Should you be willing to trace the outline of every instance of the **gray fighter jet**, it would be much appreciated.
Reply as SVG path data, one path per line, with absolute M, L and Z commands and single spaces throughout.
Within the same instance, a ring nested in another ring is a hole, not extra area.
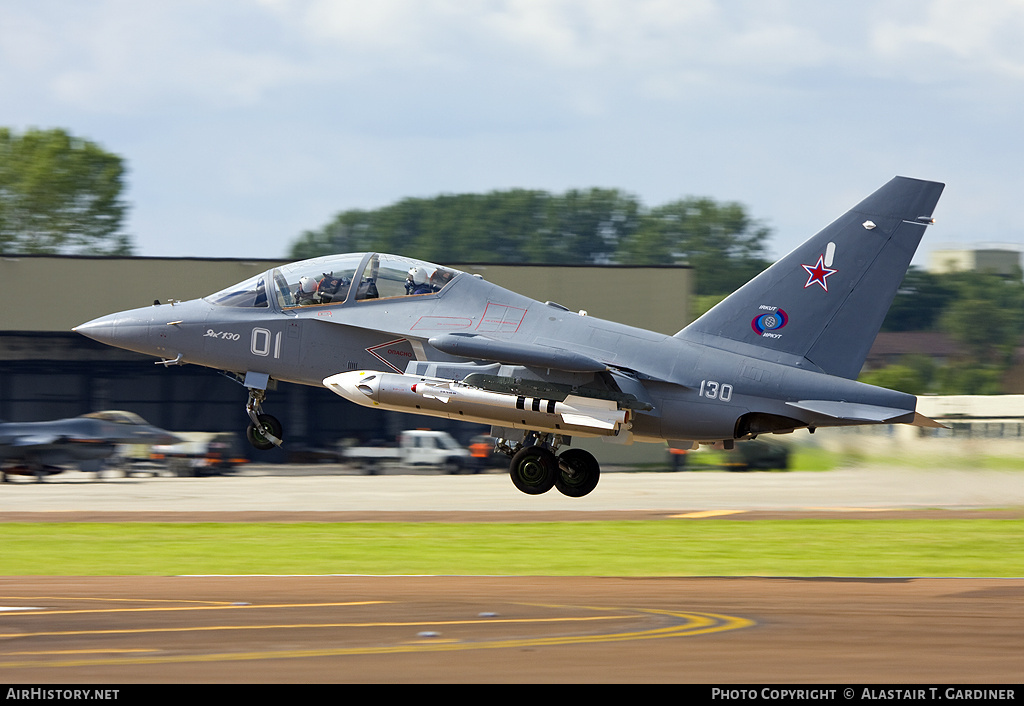
M 62 472 L 64 464 L 77 466 L 84 471 L 100 473 L 106 459 L 113 455 L 119 445 L 157 445 L 178 443 L 181 439 L 173 434 L 153 426 L 134 413 L 112 410 L 91 413 L 77 417 L 50 421 L 15 423 L 0 423 L 0 482 L 7 481 L 7 475 L 34 475 L 39 482 L 46 476 Z
M 451 268 L 383 253 L 342 254 L 278 267 L 202 299 L 148 307 L 109 315 L 78 326 L 75 330 L 98 341 L 162 358 L 165 365 L 192 363 L 229 371 L 248 389 L 249 441 L 264 449 L 282 443 L 282 424 L 261 410 L 271 380 L 322 386 L 359 405 L 492 425 L 497 449 L 509 455 L 511 480 L 523 493 L 540 494 L 554 487 L 568 496 L 585 496 L 598 484 L 599 464 L 592 454 L 576 447 L 557 453 L 575 437 L 602 437 L 619 443 L 656 442 L 679 448 L 707 442 L 730 449 L 735 441 L 805 428 L 892 423 L 937 425 L 915 412 L 916 397 L 868 385 L 855 380 L 927 226 L 944 185 L 898 176 L 673 337 L 587 316 L 549 302 L 542 303 Z

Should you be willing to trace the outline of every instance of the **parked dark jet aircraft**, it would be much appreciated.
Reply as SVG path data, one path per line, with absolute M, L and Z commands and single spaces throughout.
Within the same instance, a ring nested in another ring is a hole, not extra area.
M 126 311 L 91 321 L 74 329 L 98 341 L 162 358 L 165 365 L 193 363 L 229 371 L 249 390 L 250 441 L 263 449 L 282 442 L 282 426 L 261 408 L 271 380 L 327 387 L 346 399 L 370 407 L 491 424 L 497 449 L 511 456 L 510 473 L 516 488 L 535 495 L 555 487 L 568 496 L 584 496 L 598 484 L 599 463 L 581 448 L 555 452 L 575 436 L 600 436 L 619 443 L 658 442 L 679 448 L 710 442 L 729 448 L 736 441 L 803 428 L 885 423 L 936 424 L 915 412 L 916 397 L 854 381 L 942 194 L 943 184 L 897 177 L 673 337 L 586 316 L 550 302 L 540 303 L 455 269 L 388 254 L 362 253 L 322 257 L 278 267 L 202 299 Z
M 137 415 L 123 411 L 100 411 L 72 418 L 51 421 L 16 423 L 0 423 L 0 482 L 5 481 L 7 475 L 34 475 L 39 482 L 44 476 L 62 472 L 61 465 L 77 465 L 81 470 L 100 473 L 104 460 L 115 454 L 118 445 L 153 445 L 178 443 L 180 439 L 171 433 L 150 425 Z

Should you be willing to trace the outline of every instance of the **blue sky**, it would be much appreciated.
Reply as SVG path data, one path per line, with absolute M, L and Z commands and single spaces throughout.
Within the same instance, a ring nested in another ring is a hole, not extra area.
M 1024 246 L 1024 167 L 1024 0 L 891 0 L 373 0 L 146 0 L 0 0 L 0 124 L 17 129 L 63 127 L 127 159 L 130 235 L 144 256 L 282 257 L 300 232 L 321 227 L 342 209 L 380 207 L 402 198 L 523 187 L 554 191 L 595 186 L 622 188 L 652 207 L 690 194 L 740 202 L 773 229 L 772 255 L 780 256 L 896 174 L 943 181 L 948 185 L 917 261 L 933 248 L 994 243 Z

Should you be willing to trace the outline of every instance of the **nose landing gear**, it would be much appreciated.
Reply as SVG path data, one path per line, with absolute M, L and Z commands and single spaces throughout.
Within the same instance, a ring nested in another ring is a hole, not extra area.
M 246 407 L 247 415 L 252 420 L 247 429 L 247 438 L 254 447 L 260 450 L 268 450 L 283 443 L 282 437 L 283 433 L 282 426 L 278 420 L 271 415 L 262 413 L 262 403 L 266 395 L 265 390 L 253 388 L 249 388 L 249 397 Z

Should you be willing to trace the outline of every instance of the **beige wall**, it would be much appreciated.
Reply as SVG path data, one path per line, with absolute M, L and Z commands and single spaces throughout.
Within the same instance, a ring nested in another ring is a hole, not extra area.
M 88 320 L 121 310 L 151 305 L 154 300 L 187 300 L 207 295 L 282 263 L 276 260 L 236 260 L 137 258 L 24 257 L 0 256 L 0 296 L 5 304 L 0 315 L 0 331 L 65 332 Z M 688 322 L 693 270 L 688 268 L 578 267 L 462 265 L 451 263 L 453 267 L 480 274 L 487 280 L 540 301 L 554 301 L 573 310 L 586 309 L 589 315 L 673 335 Z
M 929 263 L 929 271 L 936 273 L 969 272 L 983 272 L 987 271 L 1006 276 L 1016 276 L 1021 263 L 1021 253 L 1015 250 L 1007 249 L 976 249 L 958 250 L 947 249 L 934 251 L 930 256 Z
M 65 331 L 94 318 L 118 311 L 151 305 L 155 299 L 185 300 L 204 296 L 270 268 L 274 263 L 270 261 L 132 258 L 31 257 L 3 256 L 0 260 L 0 296 L 5 304 L 0 315 L 0 331 Z

